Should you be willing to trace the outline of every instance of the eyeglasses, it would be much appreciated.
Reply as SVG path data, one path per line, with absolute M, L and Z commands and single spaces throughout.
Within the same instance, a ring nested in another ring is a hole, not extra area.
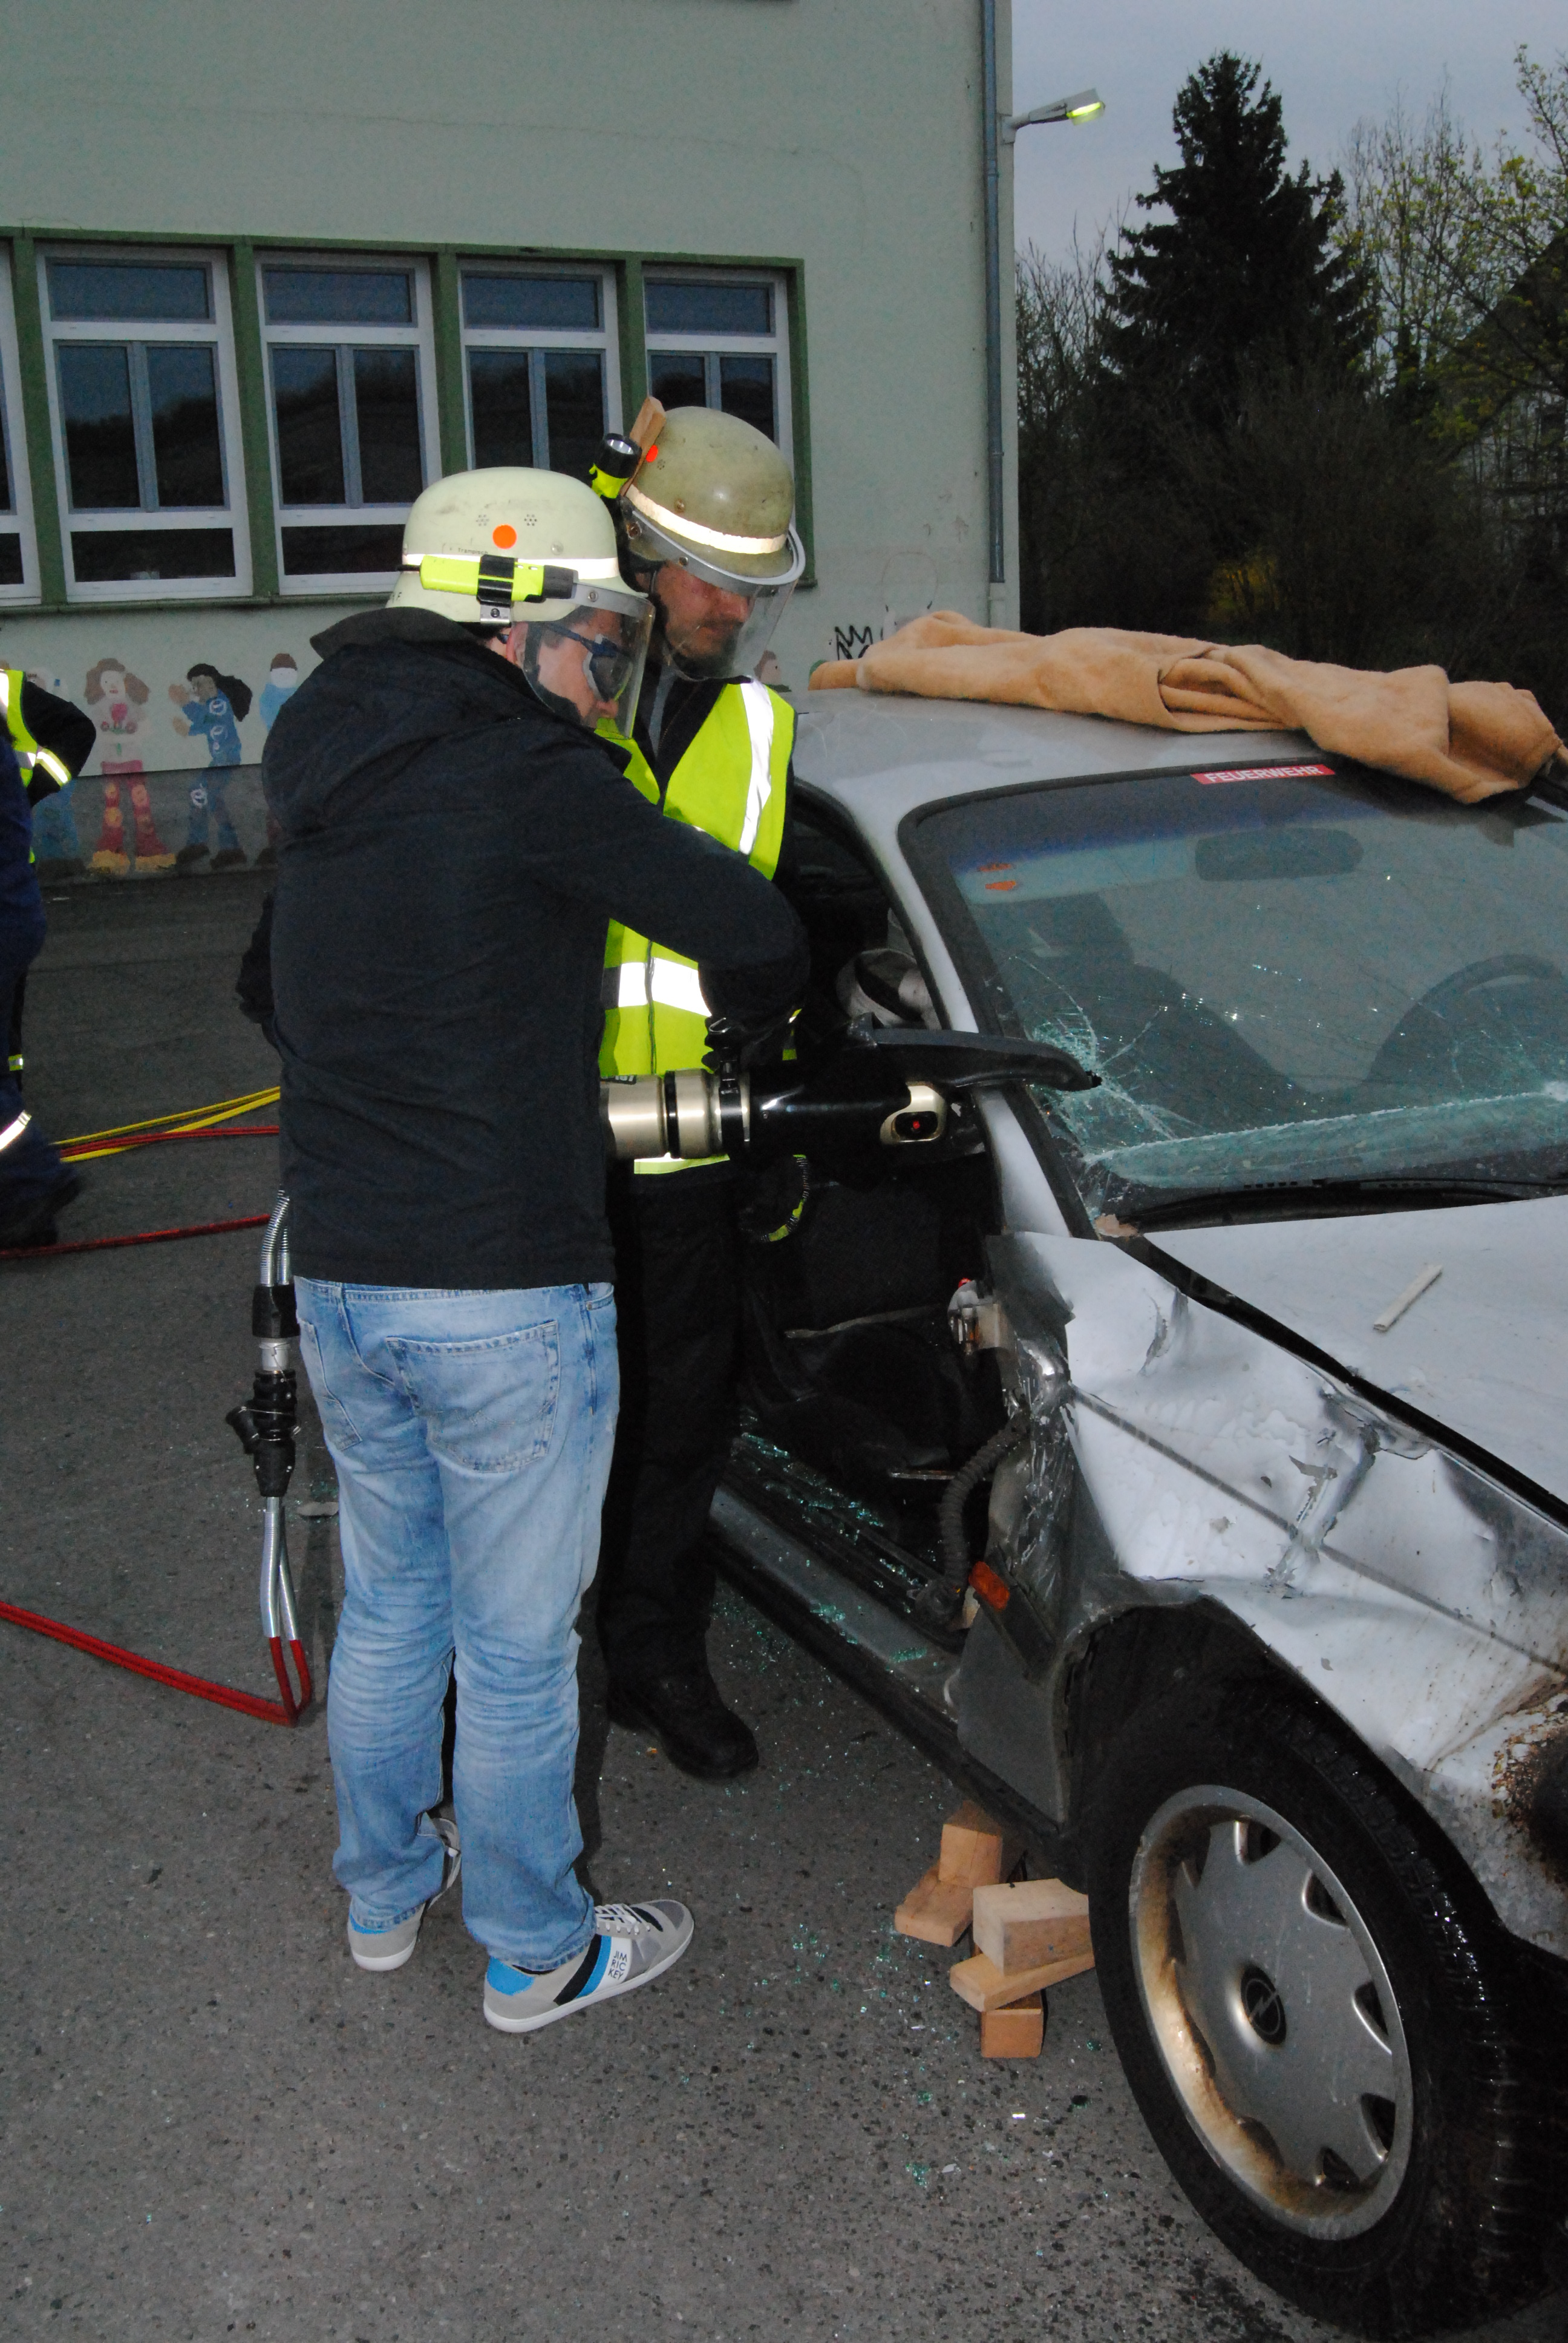
M 618 700 L 630 680 L 636 668 L 636 654 L 625 650 L 609 639 L 584 635 L 562 621 L 540 623 L 540 631 L 564 637 L 583 645 L 588 653 L 584 666 L 598 695 L 607 701 Z

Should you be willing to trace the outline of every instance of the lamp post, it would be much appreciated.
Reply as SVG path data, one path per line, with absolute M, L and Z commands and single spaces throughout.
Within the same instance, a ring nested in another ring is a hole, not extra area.
M 1092 88 L 1050 102 L 1018 116 L 1001 116 L 998 98 L 996 0 L 981 0 L 984 146 L 984 216 L 986 284 L 987 466 L 990 570 L 987 616 L 995 625 L 1006 612 L 1001 355 L 1001 301 L 1000 230 L 1000 144 L 1013 145 L 1020 128 L 1030 126 L 1090 119 L 1103 110 L 1103 103 Z

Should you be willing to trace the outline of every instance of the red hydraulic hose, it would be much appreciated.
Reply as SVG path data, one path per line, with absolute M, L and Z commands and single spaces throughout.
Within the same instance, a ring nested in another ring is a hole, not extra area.
M 312 1700 L 313 1687 L 307 1656 L 300 1642 L 291 1641 L 290 1647 L 298 1683 L 297 1695 L 289 1677 L 281 1637 L 270 1638 L 271 1654 L 281 1697 L 274 1701 L 166 1665 L 66 1624 L 0 1600 L 0 1619 L 65 1644 L 71 1647 L 146 1677 L 167 1687 L 229 1707 L 258 1720 L 292 1726 Z
M 223 1233 L 266 1225 L 271 1215 L 264 1212 L 233 1219 L 136 1233 L 38 1246 L 0 1249 L 0 1261 L 55 1258 L 67 1255 Z

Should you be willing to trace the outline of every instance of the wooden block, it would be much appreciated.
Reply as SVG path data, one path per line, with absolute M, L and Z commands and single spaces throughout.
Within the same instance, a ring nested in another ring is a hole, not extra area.
M 1007 1975 L 1091 1952 L 1088 1899 L 1057 1879 L 983 1885 L 974 1891 L 972 1924 L 975 1947 Z
M 975 1804 L 968 1802 L 943 1825 L 939 1871 L 943 1883 L 973 1887 L 1000 1881 L 1010 1859 L 1016 1859 L 1016 1847 L 1010 1843 L 1001 1826 Z
M 949 1948 L 956 1945 L 970 1926 L 973 1890 L 966 1885 L 942 1882 L 938 1866 L 931 1866 L 900 1904 L 893 1916 L 896 1933 Z
M 981 2013 L 980 2021 L 980 2053 L 986 2058 L 1036 2058 L 1042 2052 L 1045 2026 L 1044 1996 L 1039 1990 L 1020 2002 Z
M 1093 1967 L 1091 1953 L 1048 1964 L 1030 1970 L 1006 1975 L 983 1955 L 977 1955 L 954 1966 L 949 1972 L 949 1986 L 981 2015 L 1010 2005 Z

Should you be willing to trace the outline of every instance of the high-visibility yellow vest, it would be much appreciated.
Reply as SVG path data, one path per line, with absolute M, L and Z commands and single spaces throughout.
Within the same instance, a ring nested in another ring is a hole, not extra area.
M 744 854 L 765 877 L 772 877 L 780 854 L 795 716 L 787 700 L 762 684 L 749 679 L 726 685 L 671 776 L 663 798 L 662 811 Z M 614 921 L 608 931 L 604 977 L 605 1023 L 599 1061 L 602 1075 L 640 1075 L 700 1066 L 707 1045 L 707 1010 L 695 961 Z M 626 776 L 649 802 L 659 803 L 659 782 L 638 749 L 606 725 L 600 732 L 630 756 Z M 680 1170 L 678 1158 L 638 1162 L 638 1172 Z
M 0 669 L 0 709 L 21 773 L 25 790 L 31 796 L 30 784 L 35 767 L 42 769 L 63 789 L 75 778 L 64 759 L 38 744 L 22 719 L 22 699 L 25 678 L 23 669 Z

